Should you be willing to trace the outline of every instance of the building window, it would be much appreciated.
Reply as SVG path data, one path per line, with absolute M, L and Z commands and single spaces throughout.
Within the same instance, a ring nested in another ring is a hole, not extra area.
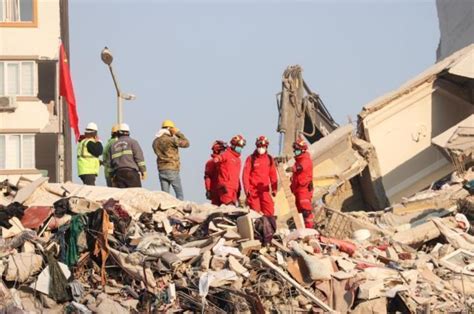
M 17 26 L 21 27 L 22 26 L 32 27 L 36 26 L 36 16 L 37 0 L 0 0 L 0 26 L 14 27 Z
M 34 135 L 20 134 L 7 134 L 3 135 L 0 135 L 0 169 L 35 169 L 35 142 Z
M 0 96 L 36 96 L 35 72 L 36 64 L 32 61 L 13 61 L 4 62 L 0 61 Z

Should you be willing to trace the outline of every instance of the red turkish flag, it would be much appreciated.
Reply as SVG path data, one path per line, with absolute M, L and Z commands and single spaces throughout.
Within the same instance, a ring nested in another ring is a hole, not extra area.
M 79 120 L 77 112 L 76 102 L 73 85 L 71 78 L 69 65 L 67 56 L 65 52 L 63 44 L 61 42 L 60 49 L 59 61 L 60 89 L 60 96 L 64 97 L 68 104 L 68 110 L 70 126 L 74 131 L 76 142 L 78 141 L 80 135 L 79 126 Z

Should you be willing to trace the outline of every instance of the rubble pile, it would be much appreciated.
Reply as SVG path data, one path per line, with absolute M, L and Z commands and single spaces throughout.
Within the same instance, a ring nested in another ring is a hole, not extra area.
M 341 312 L 368 313 L 434 311 L 445 312 L 474 311 L 474 239 L 472 226 L 474 213 L 473 172 L 468 172 L 462 177 L 440 182 L 392 207 L 376 212 L 343 212 L 331 209 L 322 204 L 316 208 L 316 229 L 305 229 L 300 215 L 295 215 L 287 221 L 272 221 L 246 208 L 205 205 L 179 201 L 162 192 L 151 192 L 144 189 L 119 189 L 62 184 L 48 184 L 43 178 L 33 182 L 19 182 L 18 186 L 0 196 L 0 274 L 0 305 L 2 312 L 50 312 L 99 313 L 160 312 L 253 313 L 276 312 Z

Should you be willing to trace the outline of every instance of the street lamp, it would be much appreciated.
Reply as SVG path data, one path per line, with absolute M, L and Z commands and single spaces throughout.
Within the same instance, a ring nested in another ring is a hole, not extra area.
M 122 123 L 123 119 L 122 99 L 127 100 L 132 100 L 136 99 L 136 96 L 132 94 L 122 93 L 120 89 L 118 81 L 112 67 L 113 57 L 113 56 L 110 50 L 106 47 L 105 46 L 101 53 L 101 58 L 104 63 L 108 66 L 113 79 L 114 84 L 116 89 L 117 97 L 117 122 L 118 124 Z

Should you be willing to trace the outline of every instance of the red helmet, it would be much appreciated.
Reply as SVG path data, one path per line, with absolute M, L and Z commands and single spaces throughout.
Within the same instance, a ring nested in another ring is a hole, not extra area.
M 298 138 L 293 144 L 293 149 L 296 150 L 302 150 L 300 151 L 305 152 L 308 148 L 307 142 L 303 139 L 302 138 Z
M 212 148 L 211 148 L 214 154 L 218 154 L 225 150 L 227 148 L 227 144 L 223 141 L 221 140 L 217 140 L 213 143 Z
M 269 142 L 268 138 L 264 136 L 261 136 L 257 138 L 255 143 L 256 147 L 267 147 L 269 146 Z
M 237 146 L 244 147 L 246 145 L 246 141 L 243 137 L 242 135 L 237 135 L 233 137 L 230 142 L 231 146 Z

